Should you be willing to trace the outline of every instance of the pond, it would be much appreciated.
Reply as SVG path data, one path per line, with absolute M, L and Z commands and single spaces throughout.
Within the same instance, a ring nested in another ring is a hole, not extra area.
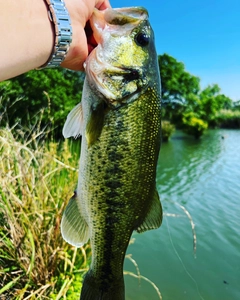
M 169 142 L 162 145 L 158 167 L 157 186 L 165 214 L 162 226 L 158 229 L 139 234 L 133 233 L 134 243 L 129 246 L 127 253 L 132 254 L 132 258 L 137 262 L 141 275 L 152 281 L 160 290 L 163 300 L 193 300 L 197 299 L 214 300 L 240 300 L 240 130 L 210 130 L 198 141 L 178 130 Z M 154 300 L 159 298 L 154 288 L 149 282 L 125 275 L 126 293 L 126 300 L 145 299 Z M 130 259 L 125 260 L 124 270 L 136 273 L 136 268 Z M 194 252 L 194 239 L 196 233 L 196 252 Z

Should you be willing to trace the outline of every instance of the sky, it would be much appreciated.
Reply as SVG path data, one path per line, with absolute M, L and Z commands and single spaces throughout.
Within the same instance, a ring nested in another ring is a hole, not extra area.
M 155 42 L 158 55 L 166 53 L 176 58 L 179 61 L 184 63 L 186 71 L 196 76 L 200 77 L 201 88 L 205 88 L 207 85 L 218 84 L 222 93 L 234 100 L 240 100 L 240 0 L 110 0 L 112 7 L 116 8 L 120 7 L 139 6 L 143 6 L 148 10 L 150 22 L 155 34 Z

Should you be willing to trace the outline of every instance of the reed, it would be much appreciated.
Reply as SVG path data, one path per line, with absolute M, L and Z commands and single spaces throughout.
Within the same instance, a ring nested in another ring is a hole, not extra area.
M 75 291 L 79 294 L 82 274 L 86 271 L 90 249 L 88 245 L 78 250 L 63 241 L 60 232 L 60 218 L 64 208 L 73 193 L 77 181 L 78 159 L 71 154 L 72 142 L 66 141 L 59 144 L 45 140 L 47 134 L 37 129 L 41 127 L 35 126 L 33 130 L 11 129 L 0 129 L 0 295 L 1 299 L 54 299 L 64 299 L 68 294 L 68 300 Z

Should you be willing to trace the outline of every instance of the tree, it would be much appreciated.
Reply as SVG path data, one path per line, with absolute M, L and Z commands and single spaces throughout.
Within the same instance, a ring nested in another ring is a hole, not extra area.
M 210 85 L 205 88 L 199 95 L 200 102 L 199 103 L 199 109 L 201 118 L 206 121 L 210 124 L 213 124 L 217 114 L 221 109 L 228 109 L 232 107 L 232 100 L 219 92 L 221 91 L 220 87 L 216 84 L 213 84 L 215 85 Z
M 197 77 L 192 75 L 186 71 L 183 63 L 179 62 L 174 58 L 167 54 L 163 54 L 158 56 L 158 60 L 160 69 L 161 76 L 162 92 L 162 96 L 163 102 L 179 102 L 184 103 L 187 95 L 192 94 L 197 94 L 200 90 L 200 79 Z
M 198 114 L 193 112 L 184 112 L 182 117 L 183 129 L 186 133 L 192 135 L 197 139 L 198 139 L 202 136 L 204 132 L 208 127 L 208 123 L 205 121 L 201 119 L 200 119 Z
M 198 94 L 189 94 L 186 98 L 186 103 L 184 112 L 182 114 L 182 121 L 185 129 L 188 125 L 193 129 L 189 129 L 188 133 L 192 132 L 192 135 L 199 137 L 203 134 L 204 130 L 209 126 L 215 126 L 216 122 L 216 118 L 220 110 L 230 108 L 232 107 L 232 100 L 224 95 L 220 94 L 221 88 L 216 84 L 208 86 Z
M 182 123 L 182 115 L 186 108 L 187 104 L 186 100 L 189 95 L 195 95 L 199 93 L 200 89 L 200 79 L 197 77 L 192 75 L 186 71 L 183 63 L 179 62 L 174 58 L 167 54 L 163 54 L 158 56 L 158 61 L 160 70 L 161 78 L 162 91 L 163 109 L 163 118 L 170 120 L 179 127 Z
M 229 109 L 233 108 L 233 103 L 231 99 L 220 93 L 221 89 L 217 84 L 207 86 L 204 90 L 200 90 L 200 79 L 197 77 L 192 75 L 186 71 L 183 63 L 179 62 L 174 58 L 166 54 L 162 55 L 159 55 L 158 60 L 160 69 L 162 88 L 163 110 L 163 118 L 169 120 L 177 126 L 177 127 L 182 128 L 189 133 L 197 137 L 199 137 L 209 125 L 214 127 L 216 124 L 216 117 L 218 112 L 223 109 Z
M 39 71 L 34 70 L 10 80 L 6 81 L 0 83 L 0 91 L 1 105 L 3 109 L 1 112 L 0 125 L 3 126 L 7 123 L 12 126 L 18 123 L 24 126 L 28 126 L 36 121 L 36 118 L 39 118 L 39 112 L 41 112 L 42 123 L 44 127 L 48 124 L 54 127 L 56 132 L 61 132 L 62 127 L 68 113 L 81 99 L 83 80 L 83 73 L 60 69 L 46 69 Z
M 239 110 L 240 112 L 240 100 L 238 100 L 234 102 L 233 105 L 233 110 Z

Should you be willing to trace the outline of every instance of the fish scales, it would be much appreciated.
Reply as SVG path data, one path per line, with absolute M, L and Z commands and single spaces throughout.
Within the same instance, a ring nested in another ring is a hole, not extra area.
M 141 8 L 131 8 L 120 10 L 113 10 L 103 13 L 106 22 L 111 25 L 118 26 L 128 25 L 126 30 L 131 32 L 127 41 L 136 40 L 138 33 L 137 29 L 145 35 L 140 37 L 142 41 L 136 48 L 135 42 L 127 47 L 113 34 L 108 36 L 112 29 L 106 29 L 107 42 L 114 42 L 109 54 L 107 48 L 100 52 L 93 53 L 88 57 L 82 102 L 69 115 L 63 130 L 65 137 L 82 135 L 82 140 L 78 186 L 76 193 L 67 206 L 62 219 L 61 228 L 64 239 L 74 245 L 80 247 L 90 238 L 92 253 L 92 259 L 90 267 L 84 279 L 81 295 L 81 300 L 125 300 L 123 273 L 123 264 L 126 251 L 133 231 L 141 232 L 160 227 L 162 219 L 162 211 L 156 187 L 156 167 L 159 154 L 161 138 L 161 115 L 160 82 L 152 31 L 146 18 L 146 11 Z M 132 47 L 138 57 L 128 56 Z M 102 59 L 105 64 L 105 68 L 99 70 L 99 63 Z M 117 52 L 119 56 L 114 56 L 114 45 Z M 124 54 L 128 51 L 125 61 L 124 66 Z M 105 40 L 98 42 L 104 46 Z M 120 69 L 118 65 L 118 58 L 120 62 Z M 114 68 L 109 67 L 110 63 Z
M 149 211 L 150 201 L 153 197 L 155 190 L 156 169 L 154 167 L 158 157 L 160 142 L 160 108 L 158 103 L 154 99 L 159 96 L 154 89 L 149 88 L 148 92 L 129 105 L 110 111 L 106 114 L 101 136 L 97 142 L 89 149 L 87 149 L 86 169 L 85 178 L 86 186 L 82 187 L 82 193 L 86 193 L 91 200 L 87 213 L 93 221 L 92 256 L 92 261 L 93 269 L 100 271 L 106 269 L 104 266 L 108 260 L 107 256 L 114 256 L 116 248 L 121 255 L 112 260 L 107 272 L 117 276 L 122 276 L 122 264 L 129 239 L 133 230 L 138 228 L 143 222 L 143 211 Z M 105 278 L 104 273 L 96 276 L 100 278 Z M 154 101 L 146 101 L 146 97 L 150 98 Z M 102 241 L 105 241 L 105 246 L 102 248 Z M 91 185 L 87 184 L 91 180 Z M 101 210 L 101 214 L 97 213 Z

